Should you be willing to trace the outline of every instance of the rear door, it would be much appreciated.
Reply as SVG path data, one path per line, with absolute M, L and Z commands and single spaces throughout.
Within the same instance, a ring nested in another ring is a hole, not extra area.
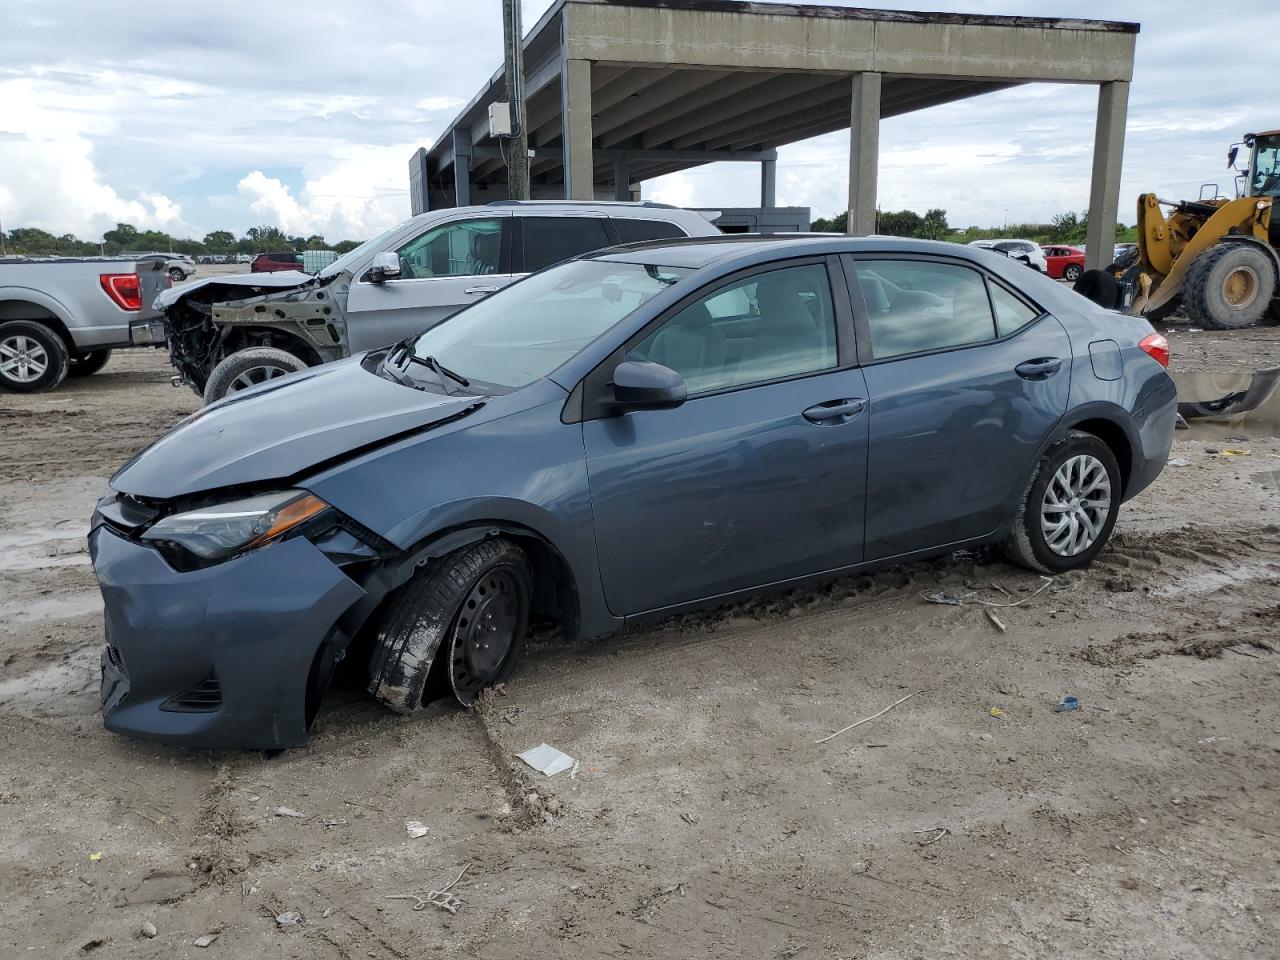
M 345 310 L 349 348 L 352 354 L 393 343 L 437 324 L 466 305 L 499 289 L 512 281 L 510 215 L 507 211 L 487 211 L 440 223 L 399 244 L 395 251 L 400 256 L 401 277 L 374 284 L 366 273 L 353 279 Z
M 988 535 L 1012 514 L 1039 448 L 1066 411 L 1072 346 L 1061 323 L 998 281 L 967 264 L 933 257 L 844 257 L 854 299 L 869 405 L 866 560 L 890 557 Z
M 616 241 L 603 214 L 580 213 L 560 214 L 547 213 L 536 215 L 519 215 L 515 216 L 515 273 L 532 273 L 578 255 L 613 245 Z

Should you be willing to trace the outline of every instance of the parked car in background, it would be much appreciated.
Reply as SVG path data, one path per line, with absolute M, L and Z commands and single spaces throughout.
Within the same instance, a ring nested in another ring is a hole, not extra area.
M 993 250 L 1033 268 L 1042 273 L 1047 273 L 1047 266 L 1044 253 L 1039 246 L 1031 241 L 1016 239 L 972 240 L 969 245 L 982 247 Z
M 1085 251 L 1077 247 L 1065 245 L 1048 245 L 1041 248 L 1046 262 L 1046 274 L 1052 279 L 1062 279 L 1074 282 L 1080 277 L 1084 270 L 1085 256 Z
M 251 273 L 264 273 L 290 271 L 298 271 L 302 269 L 303 261 L 303 254 L 291 251 L 290 252 L 268 253 L 259 254 L 253 257 L 251 263 Z
M 113 348 L 131 345 L 131 324 L 158 316 L 152 305 L 158 294 L 171 283 L 164 261 L 126 258 L 0 258 L 0 391 L 33 392 L 53 389 L 67 376 L 89 376 L 105 366 Z
M 182 254 L 164 253 L 123 254 L 124 256 L 141 261 L 162 263 L 174 283 L 180 282 L 189 278 L 197 272 L 197 267 L 194 259 L 190 256 Z
M 211 278 L 184 287 L 160 299 L 171 356 L 180 377 L 210 403 L 234 391 L 301 369 L 388 344 L 432 326 L 468 304 L 498 290 L 520 276 L 575 255 L 619 243 L 653 239 L 721 235 L 703 214 L 655 203 L 506 201 L 488 205 L 431 211 L 409 219 L 331 262 L 314 276 L 298 270 L 303 254 L 284 255 L 298 260 L 287 271 Z
M 251 264 L 254 258 L 254 256 L 250 254 L 239 254 L 234 257 L 234 260 L 229 260 L 229 262 L 233 262 L 241 264 Z

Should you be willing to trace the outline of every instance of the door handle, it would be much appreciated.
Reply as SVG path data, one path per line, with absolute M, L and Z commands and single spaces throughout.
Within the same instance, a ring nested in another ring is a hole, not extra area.
M 471 295 L 486 295 L 495 292 L 500 288 L 497 286 L 474 286 L 463 289 L 464 294 Z
M 1015 372 L 1026 380 L 1044 380 L 1058 371 L 1062 364 L 1062 359 L 1054 357 L 1038 358 L 1025 361 L 1015 366 Z
M 802 416 L 808 421 L 815 424 L 827 424 L 844 422 L 860 413 L 865 407 L 866 400 L 860 398 L 834 400 L 814 405 L 803 411 Z

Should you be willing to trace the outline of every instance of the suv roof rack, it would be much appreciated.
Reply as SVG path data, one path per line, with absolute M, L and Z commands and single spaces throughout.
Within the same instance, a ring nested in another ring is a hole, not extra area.
M 517 200 L 507 199 L 491 201 L 485 205 L 498 207 L 509 206 L 543 205 L 600 206 L 616 206 L 637 207 L 657 209 L 680 209 L 673 205 L 654 201 L 615 201 L 593 200 L 585 201 L 563 200 Z

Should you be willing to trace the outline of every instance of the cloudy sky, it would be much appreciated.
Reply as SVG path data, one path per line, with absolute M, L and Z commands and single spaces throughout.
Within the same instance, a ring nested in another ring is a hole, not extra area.
M 502 55 L 499 0 L 380 0 L 373 4 L 315 0 L 303 5 L 226 0 L 194 6 L 121 7 L 96 0 L 0 0 L 0 222 L 93 238 L 120 220 L 197 237 L 220 227 L 240 233 L 254 224 L 275 224 L 291 234 L 321 233 L 331 240 L 368 237 L 408 215 L 407 160 L 416 147 L 427 146 L 496 68 Z M 1251 58 L 1258 37 L 1280 37 L 1280 2 L 1260 0 L 1216 12 L 1199 0 L 1078 0 L 1066 10 L 1060 0 L 888 1 L 878 7 L 1136 20 L 1142 23 L 1129 116 L 1122 209 L 1127 212 L 1141 189 L 1193 197 L 1204 180 L 1230 187 L 1224 149 L 1247 130 L 1280 126 L 1267 57 Z M 883 209 L 945 207 L 953 226 L 1044 219 L 1057 211 L 1087 206 L 1096 89 L 1038 84 L 886 121 L 882 127 L 880 204 Z M 845 203 L 847 135 L 833 134 L 782 149 L 777 202 L 831 215 Z M 696 205 L 750 205 L 758 202 L 758 176 L 749 165 L 724 164 L 648 182 L 646 197 Z M 525 24 L 531 27 L 551 0 L 524 0 Z

